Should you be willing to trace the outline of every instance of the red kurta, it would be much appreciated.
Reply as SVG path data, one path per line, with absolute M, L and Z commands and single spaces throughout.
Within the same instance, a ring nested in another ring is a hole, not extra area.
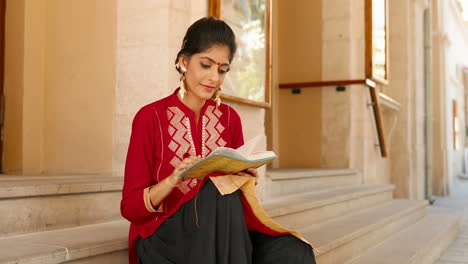
M 223 175 L 220 173 L 207 175 L 203 181 L 192 179 L 187 179 L 177 186 L 163 202 L 156 212 L 149 211 L 145 205 L 144 198 L 144 189 L 164 179 L 174 171 L 175 167 L 187 154 L 206 156 L 218 147 L 224 146 L 233 148 L 237 148 L 244 143 L 240 117 L 236 111 L 228 105 L 221 104 L 218 108 L 213 100 L 207 100 L 200 113 L 198 123 L 195 125 L 195 113 L 178 99 L 176 90 L 172 95 L 143 107 L 137 112 L 132 124 L 132 132 L 127 155 L 121 205 L 121 215 L 131 222 L 129 234 L 129 260 L 130 264 L 137 263 L 136 240 L 139 236 L 145 238 L 151 236 L 164 221 L 178 210 L 180 206 L 194 197 L 208 177 Z M 279 235 L 282 233 L 272 230 L 264 225 L 256 218 L 247 202 L 243 199 L 245 219 L 249 230 L 255 230 L 272 235 Z

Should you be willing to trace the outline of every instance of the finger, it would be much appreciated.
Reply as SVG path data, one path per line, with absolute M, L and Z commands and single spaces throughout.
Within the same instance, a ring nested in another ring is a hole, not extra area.
M 184 159 L 184 161 L 189 163 L 190 164 L 191 164 L 201 159 L 200 157 L 196 156 L 191 156 L 189 157 Z
M 256 169 L 252 169 L 251 171 L 254 176 L 257 177 L 258 175 L 258 171 Z
M 192 162 L 195 162 L 201 159 L 201 157 L 197 156 L 191 156 L 190 159 Z
M 258 176 L 256 169 L 248 168 L 250 169 L 243 170 L 251 176 L 256 177 Z
M 257 174 L 257 170 L 253 168 L 248 168 L 247 171 L 253 174 Z
M 183 170 L 190 166 L 191 164 L 191 162 L 184 160 L 180 162 L 177 167 L 178 169 Z
M 189 166 L 190 164 L 186 161 L 182 161 L 179 165 L 178 167 L 181 168 L 185 168 Z

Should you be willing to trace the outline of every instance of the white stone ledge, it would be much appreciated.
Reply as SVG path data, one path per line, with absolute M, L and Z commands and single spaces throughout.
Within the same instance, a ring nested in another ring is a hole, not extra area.
M 357 186 L 343 187 L 331 189 L 320 192 L 316 191 L 303 194 L 286 196 L 276 199 L 267 201 L 261 204 L 265 210 L 266 210 L 270 217 L 276 217 L 321 207 L 328 205 L 352 200 L 377 193 L 386 192 L 393 192 L 395 186 L 391 185 L 359 185 Z
M 101 192 L 116 191 L 121 191 L 123 184 L 123 177 L 119 177 L 102 175 L 73 175 L 67 176 L 63 175 L 59 176 L 51 176 L 47 175 L 35 176 L 13 176 L 5 175 L 0 177 L 0 198 L 12 198 L 27 197 L 51 195 L 57 195 Z
M 72 260 L 110 253 L 127 249 L 128 229 L 128 221 L 115 221 L 106 223 L 44 232 L 34 233 L 9 237 L 0 238 L 0 263 L 16 263 L 20 264 L 33 263 L 61 263 Z
M 350 175 L 354 175 L 358 173 L 358 171 L 351 169 L 324 169 L 272 169 L 267 171 L 267 173 L 272 180 L 284 180 L 304 178 L 321 177 L 333 176 Z

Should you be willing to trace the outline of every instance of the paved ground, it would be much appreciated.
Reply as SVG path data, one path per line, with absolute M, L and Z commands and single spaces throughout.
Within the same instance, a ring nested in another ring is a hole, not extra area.
M 447 197 L 434 197 L 436 201 L 430 209 L 445 210 L 459 214 L 462 216 L 461 223 L 461 229 L 459 235 L 456 240 L 452 243 L 435 264 L 459 264 L 464 263 L 468 264 L 468 179 L 456 179 L 454 186 L 455 186 L 451 196 Z

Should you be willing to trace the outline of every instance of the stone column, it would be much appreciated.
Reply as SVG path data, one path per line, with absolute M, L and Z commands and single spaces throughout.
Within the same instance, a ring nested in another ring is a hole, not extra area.
M 434 64 L 432 81 L 433 85 L 433 112 L 434 116 L 433 125 L 433 191 L 434 195 L 444 195 L 448 194 L 448 180 L 447 176 L 448 164 L 447 165 L 448 155 L 446 146 L 446 131 L 445 127 L 448 125 L 445 119 L 446 114 L 445 101 L 446 95 L 444 87 L 445 87 L 445 60 L 445 47 L 448 43 L 448 39 L 443 30 L 443 1 L 437 0 L 433 0 L 432 4 L 433 10 L 433 66 Z
M 397 121 L 391 146 L 390 147 L 393 155 L 390 157 L 391 163 L 391 182 L 396 188 L 394 193 L 397 198 L 409 198 L 411 195 L 411 189 L 414 161 L 412 144 L 414 144 L 413 137 L 413 113 L 414 109 L 412 105 L 414 95 L 412 62 L 411 49 L 411 25 L 410 1 L 402 0 L 395 0 L 388 3 L 389 13 L 389 47 L 390 51 L 389 58 L 390 63 L 389 66 L 390 75 L 387 93 L 401 104 L 401 108 L 397 115 Z
M 328 0 L 322 2 L 322 15 L 323 19 L 322 32 L 322 80 L 347 80 L 352 78 L 352 73 L 353 63 L 352 58 L 353 54 L 352 49 L 352 5 L 353 0 L 341 1 L 343 0 Z M 321 166 L 324 168 L 350 168 L 350 155 L 351 105 L 351 93 L 349 88 L 343 92 L 338 92 L 332 87 L 322 87 L 322 143 Z
M 364 182 L 374 183 L 379 181 L 378 165 L 380 161 L 380 153 L 376 144 L 377 137 L 372 109 L 366 105 L 370 100 L 369 90 L 363 85 L 348 86 L 345 92 L 337 92 L 335 87 L 322 87 L 322 167 L 329 168 L 354 168 L 364 173 Z M 364 69 L 365 52 L 364 17 L 364 0 L 334 0 L 330 1 L 323 1 L 323 47 L 322 80 L 346 80 L 361 79 L 365 77 Z

